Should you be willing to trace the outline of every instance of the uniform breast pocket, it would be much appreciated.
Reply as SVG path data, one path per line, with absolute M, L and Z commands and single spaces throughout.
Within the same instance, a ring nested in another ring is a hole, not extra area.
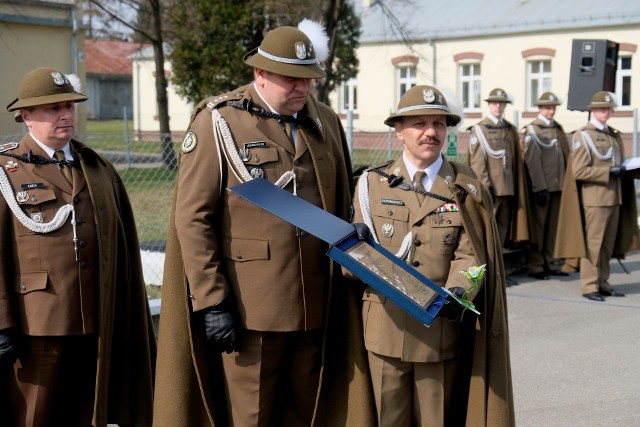
M 278 162 L 279 158 L 278 149 L 274 147 L 260 147 L 258 148 L 250 148 L 245 151 L 240 153 L 246 167 L 253 178 L 263 178 L 268 179 L 270 178 L 274 180 L 280 177 Z
M 51 221 L 55 216 L 60 207 L 55 203 L 57 199 L 56 195 L 53 189 L 47 188 L 39 188 L 23 191 L 16 192 L 16 200 L 25 214 L 32 220 L 37 223 L 43 223 Z M 25 227 L 20 223 L 17 229 L 18 235 L 30 235 L 35 233 Z
M 458 245 L 459 236 L 462 228 L 462 220 L 461 215 L 457 212 L 443 212 L 445 213 L 433 214 L 431 215 L 439 215 L 442 217 L 436 221 L 431 221 L 432 225 L 432 231 L 431 248 L 435 253 L 442 254 L 450 254 L 454 252 Z
M 409 209 L 405 206 L 380 204 L 371 204 L 371 211 L 376 229 L 375 232 L 379 239 L 380 243 L 384 246 L 390 246 L 386 249 L 390 249 L 393 253 L 395 249 L 400 247 L 404 238 L 409 230 Z
M 30 293 L 34 291 L 38 291 L 45 290 L 47 286 L 48 278 L 48 273 L 45 271 L 37 271 L 39 272 L 22 273 L 18 274 L 14 286 L 14 291 L 19 294 L 26 294 Z

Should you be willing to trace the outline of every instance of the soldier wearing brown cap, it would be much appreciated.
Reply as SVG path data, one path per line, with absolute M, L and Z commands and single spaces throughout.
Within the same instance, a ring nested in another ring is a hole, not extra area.
M 155 339 L 145 291 L 133 214 L 122 182 L 113 166 L 90 148 L 73 138 L 75 130 L 75 103 L 88 99 L 71 83 L 74 78 L 52 68 L 41 67 L 28 72 L 20 82 L 17 98 L 7 106 L 9 112 L 17 111 L 16 119 L 24 122 L 29 131 L 19 142 L 0 145 L 0 155 L 4 163 L 0 176 L 1 199 L 0 204 L 0 257 L 3 261 L 0 274 L 0 387 L 10 395 L 8 408 L 2 412 L 2 424 L 8 426 L 64 425 L 103 426 L 110 422 L 122 425 L 150 426 L 152 411 L 152 356 L 155 352 Z
M 564 180 L 566 161 L 569 149 L 565 133 L 562 127 L 554 118 L 557 106 L 562 103 L 553 92 L 544 92 L 536 103 L 539 110 L 539 116 L 524 128 L 523 139 L 523 148 L 525 168 L 528 179 L 532 218 L 531 224 L 533 233 L 529 256 L 529 276 L 541 280 L 549 280 L 549 275 L 562 276 L 569 275 L 552 265 L 562 187 Z
M 491 209 L 491 195 L 468 166 L 448 161 L 441 153 L 448 129 L 460 123 L 461 117 L 451 110 L 443 94 L 434 86 L 414 86 L 401 97 L 397 111 L 385 120 L 405 146 L 402 157 L 383 166 L 367 170 L 359 180 L 354 201 L 354 222 L 367 224 L 373 239 L 438 284 L 461 296 L 473 284 L 460 272 L 486 263 L 487 272 L 483 283 L 469 294 L 481 313 L 480 317 L 466 312 L 462 318 L 458 303 L 447 303 L 428 328 L 369 286 L 365 292 L 363 310 L 364 335 L 376 404 L 378 425 L 394 427 L 464 425 L 468 419 L 480 425 L 504 426 L 513 425 L 513 406 L 511 390 L 504 277 L 501 255 L 501 247 Z M 471 370 L 485 386 L 472 392 L 469 387 L 469 374 Z M 476 348 L 473 340 L 486 343 L 488 331 L 498 331 L 499 338 Z M 496 369 L 488 369 L 488 359 Z
M 344 132 L 337 114 L 310 94 L 313 79 L 326 76 L 319 62 L 327 48 L 327 38 L 321 30 L 319 41 L 300 27 L 281 27 L 268 32 L 259 47 L 245 55 L 245 62 L 254 68 L 254 82 L 228 93 L 205 99 L 196 107 L 182 144 L 173 215 L 168 244 L 164 279 L 154 419 L 157 425 L 189 426 L 212 423 L 219 425 L 308 425 L 330 418 L 330 412 L 319 392 L 334 383 L 351 381 L 367 392 L 364 349 L 358 367 L 347 376 L 327 378 L 331 359 L 362 346 L 356 328 L 353 340 L 334 352 L 329 351 L 334 332 L 326 326 L 347 314 L 343 308 L 335 308 L 349 288 L 333 285 L 335 277 L 324 243 L 229 192 L 226 188 L 260 177 L 335 215 L 347 218 L 351 201 L 349 160 Z M 332 394 L 332 402 L 347 410 L 347 397 Z M 356 356 L 343 357 L 340 362 L 353 365 Z M 354 403 L 365 409 L 369 401 L 366 397 Z M 342 333 L 349 331 L 348 323 L 341 323 Z M 368 417 L 362 412 L 360 422 L 366 425 Z
M 471 132 L 468 157 L 469 164 L 479 178 L 489 189 L 493 197 L 494 213 L 501 241 L 505 247 L 515 243 L 529 240 L 529 234 L 527 220 L 528 201 L 523 172 L 523 164 L 520 150 L 518 133 L 514 125 L 503 118 L 506 105 L 512 101 L 502 88 L 494 88 L 485 100 L 488 104 L 489 114 L 480 122 L 470 128 Z M 518 283 L 513 279 L 507 278 L 507 286 Z
M 591 103 L 587 107 L 591 112 L 591 118 L 588 124 L 574 133 L 561 203 L 560 218 L 556 247 L 556 256 L 563 258 L 580 258 L 579 266 L 583 297 L 593 301 L 604 301 L 607 296 L 624 297 L 624 293 L 613 288 L 609 282 L 610 270 L 609 264 L 612 257 L 623 257 L 638 237 L 637 215 L 633 180 L 625 178 L 624 147 L 620 132 L 607 124 L 616 106 L 614 94 L 606 91 L 599 91 L 593 95 Z

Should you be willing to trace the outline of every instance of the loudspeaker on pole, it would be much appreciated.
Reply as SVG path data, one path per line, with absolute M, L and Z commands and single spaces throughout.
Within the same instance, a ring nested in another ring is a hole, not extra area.
M 569 88 L 567 106 L 568 110 L 589 111 L 586 107 L 590 102 L 593 95 L 599 91 L 615 92 L 616 74 L 618 59 L 619 44 L 609 40 L 601 40 L 573 39 Z

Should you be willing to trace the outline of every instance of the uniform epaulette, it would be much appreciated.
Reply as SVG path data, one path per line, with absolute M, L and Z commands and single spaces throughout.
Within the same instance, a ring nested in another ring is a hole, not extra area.
M 19 148 L 19 143 L 17 142 L 10 142 L 8 143 L 7 143 L 0 145 L 0 153 L 16 149 L 18 146 Z
M 235 91 L 233 92 L 229 92 L 214 97 L 208 98 L 201 102 L 205 104 L 207 109 L 213 110 L 214 108 L 218 108 L 224 104 L 226 105 L 229 101 L 238 101 L 244 96 L 244 92 L 240 91 Z
M 393 163 L 394 160 L 389 160 L 381 164 L 376 165 L 372 165 L 364 170 L 368 172 L 371 171 L 375 169 L 381 169 L 385 167 L 386 167 L 392 163 Z

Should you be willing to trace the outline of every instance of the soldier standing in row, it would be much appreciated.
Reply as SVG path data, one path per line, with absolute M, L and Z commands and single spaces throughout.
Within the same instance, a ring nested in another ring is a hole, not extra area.
M 562 103 L 553 92 L 544 92 L 536 103 L 539 110 L 539 116 L 524 128 L 523 141 L 524 162 L 528 180 L 531 205 L 533 235 L 529 253 L 529 276 L 539 280 L 549 280 L 549 275 L 560 276 L 568 276 L 568 274 L 552 266 L 561 194 L 565 174 L 566 160 L 569 150 L 565 133 L 562 127 L 554 118 L 557 106 Z
M 480 122 L 470 128 L 471 132 L 468 157 L 468 162 L 478 177 L 488 188 L 492 195 L 494 206 L 494 213 L 500 237 L 503 247 L 507 247 L 515 243 L 529 240 L 529 234 L 527 220 L 528 201 L 518 134 L 515 126 L 503 118 L 504 112 L 507 104 L 512 102 L 505 91 L 499 88 L 494 88 L 485 100 L 488 104 L 489 114 Z M 518 283 L 515 280 L 507 277 L 507 287 Z
M 580 258 L 579 268 L 583 296 L 589 300 L 603 302 L 607 296 L 624 297 L 624 293 L 613 288 L 609 282 L 610 270 L 610 260 L 614 257 L 622 258 L 638 237 L 637 214 L 633 179 L 628 179 L 624 164 L 624 147 L 620 132 L 607 124 L 615 108 L 614 94 L 606 91 L 599 91 L 593 95 L 591 103 L 587 106 L 592 116 L 588 124 L 574 133 L 571 149 L 571 156 L 565 179 L 562 197 L 555 255 L 560 258 Z
M 441 153 L 448 126 L 454 126 L 462 120 L 459 115 L 451 112 L 445 98 L 439 90 L 431 86 L 414 86 L 403 95 L 396 111 L 384 123 L 393 128 L 405 147 L 401 158 L 382 167 L 368 169 L 359 180 L 354 203 L 355 211 L 354 222 L 366 224 L 373 239 L 438 284 L 460 295 L 472 285 L 460 271 L 486 263 L 487 271 L 484 283 L 471 293 L 482 314 L 477 318 L 469 312 L 461 319 L 458 302 L 445 304 L 439 315 L 428 328 L 372 288 L 367 288 L 363 297 L 364 340 L 368 353 L 379 427 L 463 425 L 467 422 L 489 426 L 509 426 L 514 424 L 510 372 L 504 276 L 501 254 L 501 247 L 491 209 L 491 195 L 469 167 L 446 160 Z M 469 389 L 471 371 L 484 386 L 474 392 Z
M 8 409 L 1 412 L 2 426 L 105 426 L 108 422 L 124 426 L 151 426 L 155 337 L 145 289 L 134 217 L 124 186 L 113 166 L 92 149 L 73 138 L 76 124 L 75 103 L 88 100 L 71 82 L 72 77 L 51 68 L 41 67 L 28 72 L 20 82 L 17 98 L 8 105 L 8 111 L 17 111 L 16 120 L 25 123 L 29 131 L 18 143 L 3 144 L 0 149 L 2 159 L 0 212 L 0 390 L 10 394 Z
M 301 426 L 343 420 L 343 424 L 370 425 L 372 420 L 366 362 L 355 299 L 350 312 L 344 295 L 356 289 L 335 283 L 340 274 L 326 255 L 327 244 L 226 190 L 230 187 L 260 177 L 339 217 L 347 220 L 351 203 L 350 160 L 341 121 L 329 107 L 317 101 L 310 93 L 313 79 L 326 76 L 319 64 L 326 56 L 329 41 L 317 24 L 297 27 L 280 27 L 268 32 L 259 47 L 246 54 L 244 62 L 254 68 L 254 82 L 228 93 L 205 99 L 196 107 L 182 144 L 173 211 L 168 237 L 159 343 L 154 421 L 157 426 L 183 426 L 212 425 L 261 426 L 276 425 Z M 349 374 L 336 374 L 334 362 L 349 365 Z M 347 399 L 349 385 L 363 391 L 356 399 Z M 341 390 L 323 399 L 323 393 L 333 384 Z M 334 346 L 336 338 L 350 332 L 352 336 Z M 353 403 L 361 410 L 347 414 Z M 340 414 L 331 411 L 330 403 L 339 408 Z M 353 313 L 354 323 L 344 317 Z

